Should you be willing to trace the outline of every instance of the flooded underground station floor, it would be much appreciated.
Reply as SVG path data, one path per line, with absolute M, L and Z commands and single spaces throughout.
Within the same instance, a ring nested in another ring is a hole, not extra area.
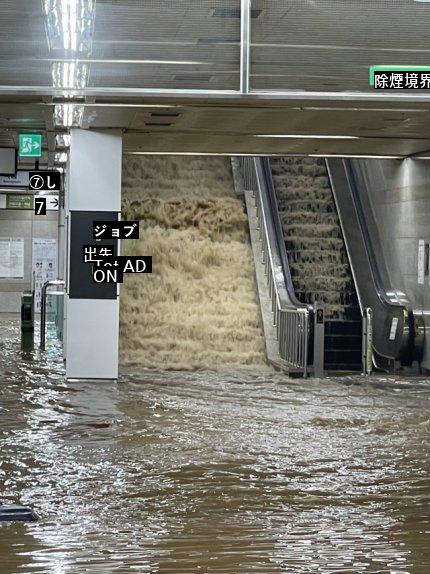
M 429 379 L 400 380 L 377 375 L 367 382 L 362 377 L 302 381 L 267 372 L 153 372 L 124 374 L 118 384 L 96 383 L 65 383 L 58 349 L 52 347 L 43 358 L 37 353 L 23 357 L 19 348 L 17 323 L 3 322 L 0 346 L 0 463 L 1 502 L 30 505 L 41 517 L 35 524 L 0 523 L 0 573 L 228 573 L 430 573 L 429 447 L 430 387 Z

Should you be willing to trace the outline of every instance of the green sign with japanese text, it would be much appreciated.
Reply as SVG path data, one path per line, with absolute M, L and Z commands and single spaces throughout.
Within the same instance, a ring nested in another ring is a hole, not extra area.
M 30 195 L 8 194 L 6 200 L 6 209 L 13 209 L 34 210 L 34 196 Z

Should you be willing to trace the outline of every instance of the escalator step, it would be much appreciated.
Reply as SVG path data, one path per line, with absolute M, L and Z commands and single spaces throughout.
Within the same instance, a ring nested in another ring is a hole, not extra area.
M 325 335 L 361 335 L 362 331 L 362 325 L 361 321 L 356 320 L 342 321 L 344 320 L 332 321 L 329 320 L 325 322 Z
M 338 334 L 334 335 L 325 335 L 325 350 L 342 350 L 344 349 L 348 350 L 357 350 L 361 351 L 362 345 L 362 339 L 361 335 L 351 334 Z
M 324 354 L 324 360 L 326 363 L 337 364 L 354 364 L 361 363 L 362 356 L 361 355 L 361 349 L 338 349 L 334 350 L 330 349 L 325 349 Z
M 279 214 L 295 293 L 301 303 L 311 304 L 319 300 L 326 302 L 326 317 L 344 319 L 358 322 L 360 327 L 333 327 L 328 333 L 361 334 L 361 314 L 347 253 L 325 163 L 322 159 L 309 158 L 274 157 L 270 162 Z
M 351 372 L 349 371 L 356 372 L 361 372 L 362 370 L 362 364 L 360 363 L 351 364 L 347 363 L 325 363 L 324 366 L 324 370 L 327 371 L 334 371 Z
M 360 307 L 345 305 L 344 310 L 345 318 L 351 320 L 361 320 L 361 312 L 359 308 Z

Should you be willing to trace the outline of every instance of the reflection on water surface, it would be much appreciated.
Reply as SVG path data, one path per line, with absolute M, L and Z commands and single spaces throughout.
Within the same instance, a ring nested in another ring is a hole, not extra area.
M 125 373 L 120 383 L 65 383 L 58 349 L 51 349 L 43 360 L 37 354 L 23 358 L 16 344 L 16 324 L 3 324 L 0 359 L 0 482 L 3 503 L 19 502 L 33 507 L 42 517 L 36 524 L 4 524 L 0 526 L 0 573 L 115 573 L 119 572 L 184 573 L 204 572 L 211 573 L 399 573 L 427 574 L 430 570 L 429 453 L 430 399 L 428 379 L 398 380 L 391 377 L 375 377 L 369 384 L 359 377 L 316 381 L 293 380 L 268 372 Z

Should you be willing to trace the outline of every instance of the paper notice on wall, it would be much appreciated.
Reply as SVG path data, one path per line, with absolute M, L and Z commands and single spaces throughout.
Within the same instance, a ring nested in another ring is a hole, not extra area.
M 14 237 L 15 238 L 5 237 L 0 237 L 0 278 L 19 279 L 24 279 L 24 238 Z
M 35 311 L 40 313 L 41 303 L 41 292 L 43 285 L 48 281 L 57 279 L 57 241 L 54 239 L 49 239 L 33 238 L 33 246 L 32 269 L 34 276 L 35 304 Z

